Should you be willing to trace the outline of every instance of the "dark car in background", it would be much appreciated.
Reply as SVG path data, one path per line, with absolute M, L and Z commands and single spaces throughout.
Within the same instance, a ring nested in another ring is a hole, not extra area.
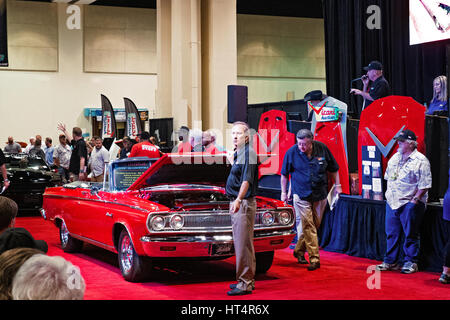
M 9 188 L 4 191 L 1 195 L 13 199 L 18 205 L 20 214 L 22 211 L 29 212 L 34 211 L 39 215 L 39 210 L 42 206 L 43 198 L 43 194 L 46 188 L 61 185 L 61 179 L 59 174 L 48 166 L 43 158 L 35 156 L 30 156 L 24 153 L 18 154 L 13 154 L 5 153 L 7 173 L 10 184 Z M 0 184 L 3 184 L 3 179 L 0 175 Z

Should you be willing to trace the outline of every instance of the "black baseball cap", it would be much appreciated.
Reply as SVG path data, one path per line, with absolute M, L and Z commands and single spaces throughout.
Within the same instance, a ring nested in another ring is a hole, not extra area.
M 414 132 L 408 129 L 406 129 L 402 131 L 393 139 L 403 141 L 407 140 L 411 140 L 416 141 L 417 139 L 417 138 Z
M 326 97 L 322 92 L 321 90 L 315 90 L 308 92 L 304 97 L 304 101 L 319 100 L 319 101 L 325 99 Z
M 371 70 L 383 70 L 383 68 L 382 64 L 378 61 L 373 61 L 371 62 L 370 62 L 368 66 L 364 67 L 364 70 L 368 71 Z
M 145 131 L 138 133 L 137 136 L 144 140 L 148 140 L 150 137 L 150 136 L 149 132 Z
M 39 249 L 45 253 L 47 253 L 48 249 L 47 243 L 43 240 L 35 240 L 31 234 L 26 229 L 22 228 L 9 228 L 3 232 L 0 236 L 0 253 L 11 249 L 24 247 L 29 248 Z

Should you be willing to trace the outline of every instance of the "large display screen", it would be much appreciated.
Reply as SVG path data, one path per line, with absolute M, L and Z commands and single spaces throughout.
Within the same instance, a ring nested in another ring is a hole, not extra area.
M 450 38 L 450 0 L 409 0 L 409 18 L 410 40 L 410 45 L 448 39 Z

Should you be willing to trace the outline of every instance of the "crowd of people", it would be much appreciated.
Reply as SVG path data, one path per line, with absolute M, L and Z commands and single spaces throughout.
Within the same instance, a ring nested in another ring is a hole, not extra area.
M 432 181 L 429 160 L 417 150 L 417 135 L 406 128 L 395 137 L 399 147 L 397 152 L 389 159 L 384 178 L 387 182 L 385 227 L 386 235 L 386 252 L 383 262 L 376 267 L 379 272 L 399 270 L 405 274 L 417 273 L 420 246 L 419 233 Z M 14 228 L 18 205 L 13 201 L 0 195 L 0 299 L 84 299 L 85 284 L 79 269 L 63 258 L 47 255 L 48 247 L 44 240 L 36 240 L 25 228 Z M 320 269 L 318 231 L 326 205 L 330 175 L 338 194 L 342 192 L 339 177 L 339 166 L 326 144 L 314 140 L 314 134 L 306 128 L 296 133 L 296 143 L 285 154 L 282 165 L 280 184 L 282 202 L 292 202 L 296 217 L 297 242 L 292 253 L 299 264 L 308 264 L 307 270 L 312 271 Z M 250 129 L 247 123 L 235 122 L 232 128 L 233 152 L 227 152 L 232 168 L 226 184 L 225 191 L 230 200 L 230 211 L 236 262 L 236 282 L 230 285 L 229 296 L 250 294 L 255 288 L 256 261 L 253 240 L 258 174 L 257 156 L 250 143 Z M 57 167 L 64 182 L 89 180 L 95 182 L 103 182 L 106 173 L 105 169 L 110 160 L 110 154 L 103 144 L 102 137 L 96 136 L 86 143 L 79 127 L 73 127 L 71 134 L 64 124 L 59 124 L 59 146 L 53 147 L 51 138 L 47 137 L 43 146 L 41 136 L 31 137 L 29 145 L 24 149 L 10 136 L 4 151 L 10 153 L 25 153 L 43 158 L 49 166 Z M 217 145 L 214 132 L 197 130 L 182 126 L 178 131 L 178 143 L 172 151 L 176 153 L 197 152 L 215 154 L 226 152 L 224 147 Z M 363 96 L 366 107 L 374 100 L 390 94 L 389 84 L 384 77 L 382 64 L 374 60 L 366 67 L 367 75 L 361 79 L 364 84 L 363 90 L 352 89 L 351 93 Z M 152 136 L 144 130 L 134 138 L 123 137 L 119 158 L 138 157 L 159 158 L 164 154 Z M 432 115 L 447 115 L 447 78 L 439 75 L 433 82 L 433 98 L 426 113 Z M 450 284 L 450 238 L 444 251 L 445 261 L 439 281 L 445 284 Z M 319 89 L 306 94 L 305 99 L 314 106 L 327 97 Z M 9 185 L 5 168 L 3 154 L 0 149 L 0 166 L 5 188 Z M 68 278 L 75 275 L 79 281 L 77 286 L 68 286 Z M 450 216 L 445 212 L 444 218 L 450 225 Z
M 35 240 L 28 230 L 15 227 L 15 221 L 18 210 L 17 204 L 12 200 L 6 197 L 0 196 L 0 300 L 82 300 L 85 292 L 85 282 L 79 268 L 60 256 L 47 256 L 48 246 L 44 240 Z

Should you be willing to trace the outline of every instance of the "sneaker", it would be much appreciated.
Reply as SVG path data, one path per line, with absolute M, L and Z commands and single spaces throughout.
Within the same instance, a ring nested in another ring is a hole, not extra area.
M 418 271 L 418 267 L 417 264 L 409 261 L 405 262 L 401 270 L 401 273 L 408 274 L 414 273 Z
M 229 288 L 232 289 L 238 288 L 237 287 L 237 283 L 232 283 L 234 284 L 230 284 Z M 255 283 L 253 282 L 251 286 L 251 289 L 254 290 L 255 290 Z
M 391 264 L 384 262 L 381 264 L 376 266 L 376 270 L 381 271 L 392 271 L 399 270 L 400 268 L 400 267 L 397 263 Z
M 442 273 L 439 279 L 439 283 L 440 282 L 444 284 L 450 284 L 450 276 L 444 273 Z

